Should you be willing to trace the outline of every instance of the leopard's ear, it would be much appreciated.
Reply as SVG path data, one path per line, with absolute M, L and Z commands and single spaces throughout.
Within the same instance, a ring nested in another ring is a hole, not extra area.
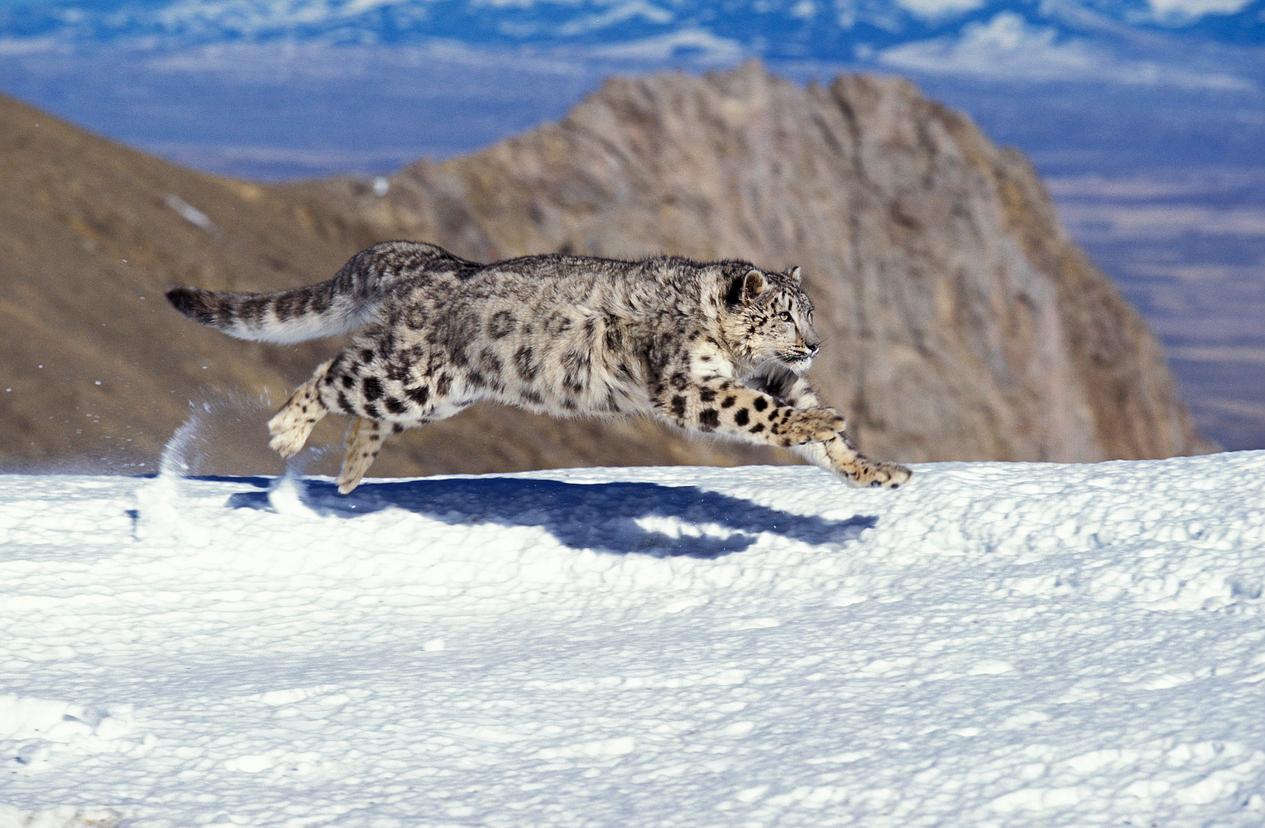
M 768 284 L 764 273 L 758 269 L 751 269 L 742 277 L 741 298 L 744 304 L 748 303 L 766 291 Z
M 764 272 L 753 268 L 731 281 L 726 292 L 725 300 L 727 305 L 731 308 L 749 304 L 757 297 L 768 289 L 768 285 Z
M 797 265 L 790 268 L 787 274 L 793 281 L 797 285 L 802 282 L 802 272 L 800 267 Z

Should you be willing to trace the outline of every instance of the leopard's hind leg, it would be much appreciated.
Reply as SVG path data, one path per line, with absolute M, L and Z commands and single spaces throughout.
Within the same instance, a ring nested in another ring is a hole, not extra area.
M 331 365 L 332 360 L 323 363 L 316 369 L 311 378 L 296 390 L 287 401 L 269 421 L 268 426 L 271 437 L 269 445 L 284 458 L 289 458 L 297 454 L 303 447 L 316 424 L 330 412 L 318 394 L 320 382 Z
M 344 457 L 337 481 L 338 490 L 342 494 L 348 494 L 358 486 L 377 456 L 387 435 L 392 432 L 393 426 L 387 422 L 360 417 L 356 417 L 348 432 Z
M 453 416 L 479 397 L 481 389 L 467 387 L 464 376 L 454 370 L 441 368 L 431 373 L 418 368 L 439 361 L 415 346 L 407 356 L 396 355 L 395 360 L 381 357 L 382 343 L 369 340 L 355 342 L 335 359 L 323 377 L 314 377 L 314 388 L 326 410 L 355 418 L 347 437 L 344 459 L 337 481 L 340 493 L 348 494 L 359 485 L 390 434 Z

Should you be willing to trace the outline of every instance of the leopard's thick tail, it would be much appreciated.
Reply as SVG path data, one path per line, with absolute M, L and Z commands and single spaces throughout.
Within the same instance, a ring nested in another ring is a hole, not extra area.
M 437 270 L 459 270 L 479 266 L 433 245 L 411 242 L 385 242 L 366 249 L 353 256 L 331 280 L 320 284 L 272 293 L 221 292 L 189 287 L 176 287 L 166 293 L 167 300 L 184 315 L 236 338 L 279 343 L 291 343 L 345 334 L 359 329 L 374 319 L 381 304 L 398 284 Z

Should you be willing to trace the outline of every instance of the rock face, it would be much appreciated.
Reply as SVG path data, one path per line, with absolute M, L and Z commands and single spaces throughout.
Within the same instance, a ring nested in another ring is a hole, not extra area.
M 864 450 L 894 460 L 994 458 L 1070 460 L 1167 456 L 1202 449 L 1155 342 L 1137 316 L 1067 238 L 1038 179 L 1021 155 L 995 148 L 965 117 L 929 101 L 903 80 L 843 75 L 828 86 L 798 87 L 751 65 L 704 77 L 671 74 L 610 81 L 562 121 L 445 163 L 420 162 L 394 175 L 384 197 L 365 181 L 348 179 L 266 187 L 192 173 L 97 138 L 14 102 L 0 100 L 0 348 L 6 356 L 0 419 L 0 464 L 88 460 L 95 466 L 152 461 L 194 399 L 216 399 L 220 390 L 247 402 L 217 409 L 199 469 L 241 472 L 279 469 L 263 445 L 267 406 L 251 401 L 267 388 L 277 404 L 337 342 L 286 348 L 238 342 L 190 324 L 159 303 L 161 289 L 180 281 L 215 288 L 264 290 L 324 280 L 356 249 L 386 237 L 432 240 L 472 259 L 554 250 L 621 257 L 666 252 L 701 258 L 743 257 L 772 268 L 802 264 L 827 343 L 813 372 L 825 395 L 850 418 Z M 721 463 L 790 460 L 783 455 L 710 441 L 686 440 L 649 421 L 561 423 L 487 405 L 394 441 L 374 473 L 478 472 L 576 464 Z M 333 457 L 308 469 L 330 471 Z M 335 426 L 316 439 L 338 440 Z

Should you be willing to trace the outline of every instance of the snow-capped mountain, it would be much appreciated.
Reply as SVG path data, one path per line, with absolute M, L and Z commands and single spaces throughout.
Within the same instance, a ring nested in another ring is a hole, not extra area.
M 911 44 L 921 45 L 929 60 L 964 59 L 954 48 L 977 52 L 986 47 L 1034 51 L 1039 58 L 1061 49 L 1059 60 L 1083 59 L 1104 46 L 1138 53 L 1180 36 L 1208 45 L 1259 46 L 1265 39 L 1265 0 L 1001 0 L 902 0 L 892 3 L 869 0 L 728 0 L 719 4 L 697 0 L 437 0 L 425 3 L 385 0 L 106 0 L 99 2 L 56 3 L 22 0 L 0 4 L 0 41 L 8 50 L 86 44 L 141 45 L 163 49 L 215 44 L 273 42 L 400 45 L 447 41 L 483 48 L 577 49 L 592 57 L 655 60 L 693 58 L 720 60 L 756 55 L 770 60 L 868 61 L 890 49 L 903 49 L 896 59 L 912 61 Z

